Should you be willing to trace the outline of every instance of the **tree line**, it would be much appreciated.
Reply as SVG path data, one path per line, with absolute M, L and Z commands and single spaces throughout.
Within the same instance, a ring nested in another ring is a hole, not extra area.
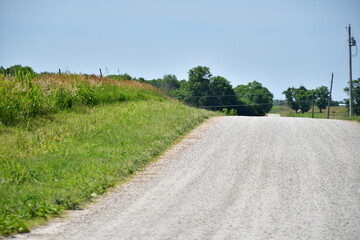
M 308 90 L 303 85 L 298 88 L 290 87 L 282 93 L 285 95 L 285 99 L 288 106 L 292 109 L 296 111 L 300 111 L 302 113 L 308 112 L 313 104 L 317 106 L 321 113 L 327 106 L 330 92 L 326 86 L 322 86 L 317 88 L 313 90 Z
M 256 81 L 251 82 L 245 85 L 239 85 L 234 88 L 227 79 L 221 76 L 213 76 L 208 67 L 204 66 L 198 66 L 188 70 L 188 80 L 178 80 L 175 75 L 166 75 L 162 78 L 145 81 L 148 83 L 157 87 L 172 97 L 182 101 L 192 106 L 203 108 L 216 111 L 223 111 L 231 115 L 236 115 L 263 116 L 271 110 L 273 99 L 273 94 L 265 87 L 260 83 Z
M 299 111 L 302 113 L 308 112 L 313 104 L 318 107 L 320 112 L 327 108 L 330 93 L 328 88 L 325 86 L 321 86 L 315 89 L 309 90 L 304 87 L 303 85 L 298 88 L 290 87 L 282 93 L 285 95 L 285 102 L 292 110 Z M 360 115 L 360 78 L 356 79 L 358 80 L 353 80 L 353 87 L 352 91 L 353 99 L 353 110 L 356 115 Z M 331 106 L 338 106 L 339 102 L 335 101 L 331 101 Z M 349 108 L 349 99 L 344 99 L 347 107 Z M 347 86 L 344 90 L 349 95 L 349 89 Z M 276 104 L 280 104 L 284 103 L 284 102 L 276 101 Z
M 135 80 L 148 83 L 158 88 L 172 97 L 192 106 L 217 111 L 222 111 L 230 115 L 264 116 L 270 111 L 273 105 L 273 94 L 265 87 L 260 83 L 256 81 L 251 82 L 245 85 L 239 85 L 234 88 L 227 79 L 221 76 L 213 76 L 209 68 L 205 66 L 197 66 L 188 71 L 188 80 L 178 80 L 176 76 L 172 74 L 167 74 L 160 78 L 150 80 L 146 80 L 143 78 L 132 78 L 129 74 L 109 75 L 108 77 L 120 80 Z

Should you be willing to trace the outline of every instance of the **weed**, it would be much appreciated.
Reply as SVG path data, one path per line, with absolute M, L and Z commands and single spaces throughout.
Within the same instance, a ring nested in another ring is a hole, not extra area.
M 25 224 L 19 217 L 15 215 L 7 214 L 1 214 L 0 212 L 0 235 L 4 235 L 6 236 L 11 234 L 15 232 L 23 232 L 21 233 L 29 232 L 28 226 L 27 228 Z

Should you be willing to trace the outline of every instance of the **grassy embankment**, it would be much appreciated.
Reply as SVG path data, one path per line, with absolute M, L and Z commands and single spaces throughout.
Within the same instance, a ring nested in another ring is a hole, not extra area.
M 78 209 L 93 197 L 127 178 L 131 174 L 142 168 L 145 164 L 158 156 L 175 141 L 205 119 L 216 114 L 207 111 L 190 108 L 170 99 L 151 86 L 129 81 L 121 82 L 111 79 L 74 75 L 50 75 L 36 76 L 23 75 L 15 77 L 0 76 L 0 109 L 1 113 L 0 136 L 0 235 L 6 235 L 18 232 L 27 232 L 29 227 L 45 221 L 49 217 L 60 214 L 62 210 Z
M 292 110 L 287 106 L 273 106 L 273 107 L 270 113 L 282 114 L 281 115 L 281 116 L 288 117 L 301 117 L 312 118 L 312 111 L 307 112 L 302 114 L 303 113 L 297 113 L 293 110 Z M 358 116 L 351 119 L 349 117 L 348 109 L 345 107 L 330 107 L 330 114 L 329 118 L 331 119 L 348 120 L 355 120 L 360 121 L 360 117 Z M 314 109 L 314 118 L 326 118 L 327 116 L 327 109 L 321 111 L 323 112 L 321 114 L 319 110 L 316 106 Z

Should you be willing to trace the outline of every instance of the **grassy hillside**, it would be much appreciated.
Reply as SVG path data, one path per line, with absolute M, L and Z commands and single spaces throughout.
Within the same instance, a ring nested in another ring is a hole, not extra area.
M 6 235 L 16 232 L 27 232 L 28 227 L 45 220 L 49 217 L 59 214 L 61 210 L 81 208 L 82 204 L 98 194 L 102 194 L 108 188 L 122 181 L 131 174 L 142 168 L 145 164 L 158 156 L 175 141 L 205 119 L 215 115 L 211 112 L 190 108 L 167 98 L 160 92 L 150 86 L 136 82 L 123 82 L 73 75 L 47 76 L 31 78 L 31 82 L 19 83 L 19 79 L 2 78 L 1 87 L 2 111 L 8 103 L 15 114 L 10 111 L 3 113 L 0 125 L 0 194 L 0 235 Z M 67 99 L 71 99 L 71 105 L 57 105 L 63 97 L 59 97 L 60 88 L 65 93 L 71 93 Z M 89 91 L 89 95 L 80 92 L 83 85 Z M 18 104 L 13 104 L 8 99 L 16 100 Z M 37 94 L 26 94 L 32 90 Z M 27 93 L 23 91 L 20 87 L 26 88 Z M 5 96 L 6 90 L 10 93 Z M 31 89 L 35 86 L 36 90 Z

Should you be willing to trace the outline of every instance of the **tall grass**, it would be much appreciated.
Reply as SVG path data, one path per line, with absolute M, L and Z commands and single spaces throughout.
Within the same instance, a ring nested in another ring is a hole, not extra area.
M 0 121 L 6 125 L 13 125 L 19 122 L 29 121 L 31 117 L 53 113 L 76 106 L 94 106 L 100 104 L 117 102 L 135 100 L 146 100 L 155 98 L 164 99 L 165 95 L 150 85 L 133 81 L 121 81 L 105 78 L 99 78 L 93 75 L 92 76 L 69 74 L 64 74 L 60 75 L 50 74 L 36 75 L 32 73 L 18 72 L 15 77 L 0 75 Z

